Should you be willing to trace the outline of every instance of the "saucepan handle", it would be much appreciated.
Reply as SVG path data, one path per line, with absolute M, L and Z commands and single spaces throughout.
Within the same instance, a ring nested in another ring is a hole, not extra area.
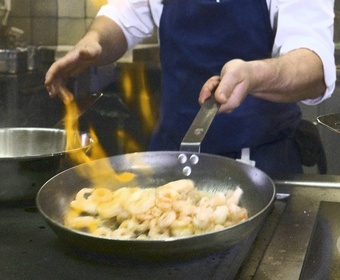
M 180 151 L 183 151 L 199 153 L 201 144 L 213 120 L 219 109 L 220 105 L 215 99 L 213 95 L 205 100 L 194 120 L 183 139 L 180 146 Z

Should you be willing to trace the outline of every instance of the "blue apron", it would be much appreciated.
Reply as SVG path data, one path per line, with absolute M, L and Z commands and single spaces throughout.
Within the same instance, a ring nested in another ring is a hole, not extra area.
M 171 150 L 178 151 L 182 140 L 186 132 L 199 110 L 198 96 L 204 82 L 213 75 L 219 75 L 224 64 L 231 59 L 239 58 L 247 61 L 271 57 L 274 35 L 271 26 L 266 0 L 214 0 L 165 0 L 159 28 L 161 65 L 162 69 L 162 93 L 161 112 L 159 124 L 150 144 L 150 150 Z M 221 113 L 216 116 L 201 146 L 201 152 L 221 155 L 236 158 L 240 156 L 241 149 L 249 147 L 251 151 L 251 159 L 256 161 L 256 166 L 268 173 L 298 173 L 302 171 L 298 150 L 291 138 L 301 120 L 301 112 L 296 103 L 276 103 L 257 98 L 249 95 L 240 106 L 231 113 Z

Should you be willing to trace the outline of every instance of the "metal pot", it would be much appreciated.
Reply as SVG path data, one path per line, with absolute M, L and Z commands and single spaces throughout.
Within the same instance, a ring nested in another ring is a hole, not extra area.
M 5 128 L 0 130 L 0 175 L 1 179 L 0 188 L 0 202 L 4 203 L 33 202 L 38 191 L 45 182 L 59 172 L 61 161 L 67 155 L 85 149 L 89 149 L 92 143 L 90 137 L 86 134 L 81 135 L 81 142 L 80 146 L 68 151 L 65 150 L 66 140 L 66 134 L 65 130 L 44 128 Z
M 245 238 L 255 231 L 263 222 L 270 210 L 275 198 L 275 187 L 272 181 L 265 173 L 254 167 L 223 157 L 205 154 L 199 154 L 199 163 L 184 162 L 183 158 L 190 158 L 191 154 L 184 152 L 144 152 L 124 155 L 101 159 L 90 163 L 93 169 L 101 167 L 103 162 L 108 160 L 116 172 L 131 172 L 137 174 L 137 185 L 144 187 L 156 187 L 177 179 L 188 178 L 182 170 L 190 166 L 192 172 L 188 177 L 193 179 L 199 189 L 210 191 L 225 191 L 240 186 L 244 191 L 240 204 L 248 209 L 249 217 L 246 221 L 222 230 L 206 234 L 163 240 L 123 240 L 98 237 L 82 232 L 70 229 L 64 226 L 64 215 L 75 195 L 82 187 L 93 187 L 90 179 L 79 176 L 89 167 L 89 163 L 79 165 L 60 173 L 46 182 L 37 195 L 36 204 L 39 210 L 49 225 L 59 237 L 73 247 L 95 253 L 117 255 L 121 257 L 158 260 L 169 259 L 173 256 L 177 259 L 203 255 L 226 248 Z M 109 187 L 118 187 L 115 182 L 103 176 L 99 185 Z

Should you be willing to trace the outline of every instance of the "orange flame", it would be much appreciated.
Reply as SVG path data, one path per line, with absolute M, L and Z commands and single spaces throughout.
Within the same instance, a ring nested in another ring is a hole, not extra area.
M 144 63 L 134 63 L 133 65 L 127 64 L 122 65 L 121 70 L 121 84 L 124 100 L 127 105 L 134 106 L 138 112 L 140 117 L 142 121 L 143 129 L 147 134 L 151 134 L 156 124 L 157 118 L 156 110 L 153 109 L 154 102 L 150 95 L 151 91 L 149 87 L 148 80 L 145 74 L 146 72 Z
M 90 128 L 89 136 L 93 141 L 90 152 L 86 152 L 85 149 L 74 153 L 70 153 L 69 156 L 73 163 L 77 164 L 88 163 L 81 168 L 77 169 L 80 173 L 80 175 L 91 180 L 94 186 L 100 185 L 102 181 L 109 179 L 113 182 L 120 183 L 126 183 L 131 181 L 135 178 L 135 174 L 127 172 L 117 173 L 113 169 L 108 158 L 107 158 L 104 150 L 100 144 L 93 128 Z M 73 97 L 64 99 L 64 101 L 66 112 L 64 120 L 66 135 L 66 150 L 69 150 L 82 147 L 81 137 L 79 131 L 79 124 L 78 119 L 79 113 L 79 109 Z M 70 92 L 66 92 L 63 96 L 73 96 Z M 102 160 L 94 162 L 97 158 Z

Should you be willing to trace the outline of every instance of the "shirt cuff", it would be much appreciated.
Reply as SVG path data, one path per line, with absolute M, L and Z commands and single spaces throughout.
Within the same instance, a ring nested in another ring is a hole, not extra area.
M 280 54 L 286 53 L 295 49 L 304 48 L 309 49 L 316 53 L 320 58 L 323 64 L 324 74 L 324 78 L 326 86 L 327 87 L 323 95 L 315 99 L 310 99 L 302 100 L 301 102 L 307 105 L 316 105 L 320 103 L 326 99 L 330 98 L 335 89 L 336 83 L 336 67 L 334 53 L 334 43 L 332 50 L 326 48 L 325 45 L 319 43 L 306 37 L 302 38 L 301 36 L 297 38 L 291 38 L 290 42 L 284 44 L 280 49 Z

